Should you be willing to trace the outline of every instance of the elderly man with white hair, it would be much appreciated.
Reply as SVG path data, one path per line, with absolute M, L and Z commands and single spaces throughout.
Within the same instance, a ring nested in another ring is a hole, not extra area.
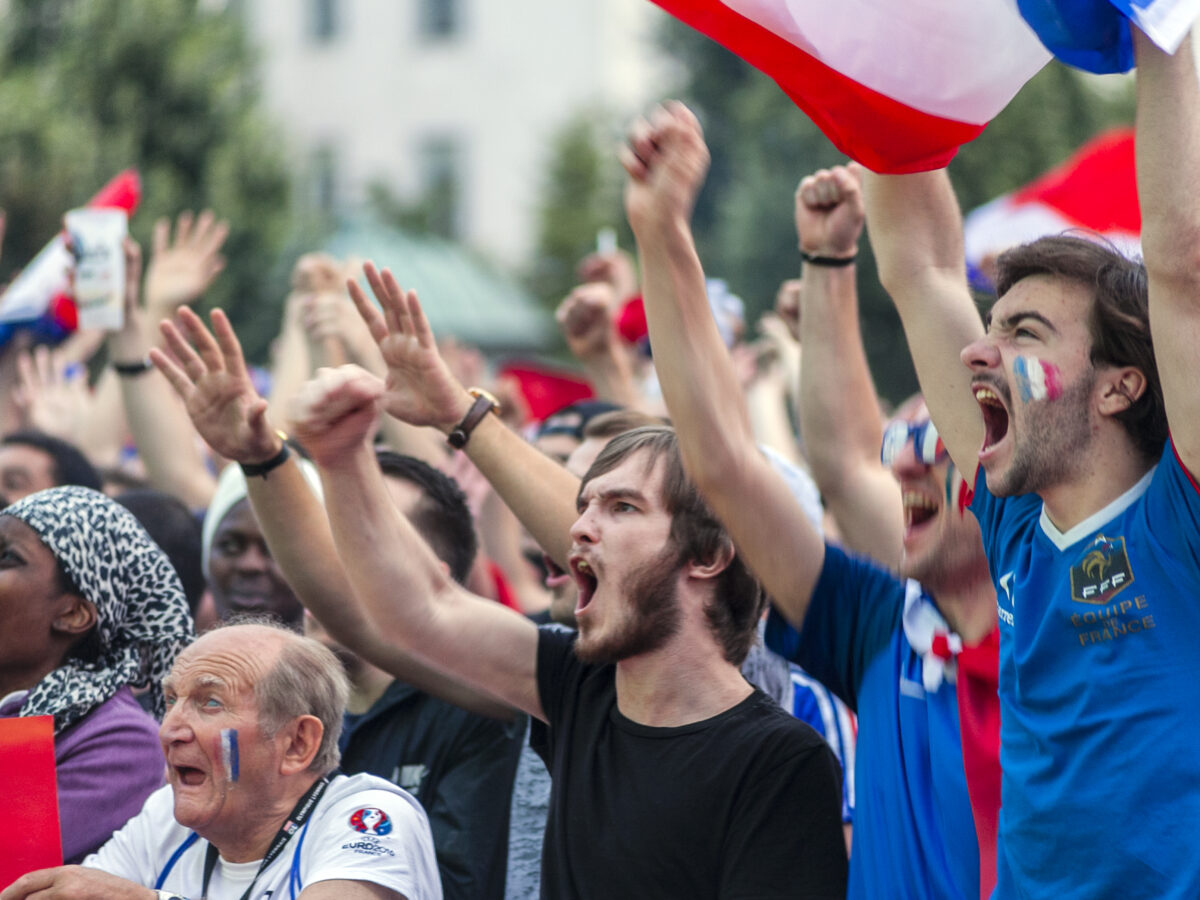
M 210 900 L 324 900 L 428 900 L 442 896 L 428 821 L 417 800 L 401 789 L 375 776 L 334 774 L 347 687 L 342 667 L 330 651 L 317 642 L 271 624 L 235 624 L 209 632 L 181 653 L 163 685 L 168 709 L 159 733 L 167 763 L 168 785 L 151 796 L 142 811 L 83 865 L 40 870 L 22 877 L 0 895 L 0 900 L 28 898 L 206 898 Z

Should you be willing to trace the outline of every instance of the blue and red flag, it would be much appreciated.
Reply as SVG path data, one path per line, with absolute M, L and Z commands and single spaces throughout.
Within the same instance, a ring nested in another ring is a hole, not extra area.
M 946 166 L 961 145 L 975 138 L 1054 53 L 1068 63 L 1094 71 L 1118 71 L 1132 66 L 1131 19 L 1164 49 L 1174 52 L 1200 9 L 1199 0 L 842 0 L 652 0 L 661 8 L 719 43 L 771 77 L 844 153 L 875 171 L 889 174 L 927 170 Z

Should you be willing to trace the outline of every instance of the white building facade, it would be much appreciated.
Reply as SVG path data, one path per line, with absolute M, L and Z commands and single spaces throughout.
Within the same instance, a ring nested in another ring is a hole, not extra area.
M 437 189 L 451 192 L 450 232 L 466 244 L 503 264 L 522 264 L 531 252 L 536 230 L 535 216 L 550 142 L 557 130 L 581 108 L 598 108 L 626 118 L 659 99 L 670 83 L 670 66 L 653 42 L 662 14 L 649 0 L 243 0 L 240 6 L 261 55 L 264 99 L 271 116 L 282 126 L 297 171 L 308 178 L 314 203 L 334 213 L 352 216 L 365 205 L 369 186 L 377 181 L 403 202 L 413 203 Z

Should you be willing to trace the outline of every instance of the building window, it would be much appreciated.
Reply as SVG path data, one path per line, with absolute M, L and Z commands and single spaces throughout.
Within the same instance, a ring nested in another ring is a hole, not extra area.
M 452 39 L 462 31 L 462 0 L 419 0 L 419 32 L 422 37 L 440 40 Z
M 421 180 L 421 205 L 424 211 L 428 229 L 434 233 L 450 239 L 459 239 L 464 232 L 463 213 L 461 208 L 465 163 L 465 152 L 460 140 L 453 136 L 438 135 L 426 138 L 418 147 L 417 167 Z
M 317 43 L 329 43 L 337 37 L 339 21 L 337 0 L 309 0 L 309 33 L 312 40 Z

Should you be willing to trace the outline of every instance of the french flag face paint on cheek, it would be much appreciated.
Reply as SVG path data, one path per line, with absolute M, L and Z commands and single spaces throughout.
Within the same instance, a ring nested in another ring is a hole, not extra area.
M 1062 385 L 1061 374 L 1056 366 L 1031 356 L 1018 356 L 1014 362 L 1014 371 L 1019 395 L 1023 402 L 1055 400 L 1062 394 Z
M 226 778 L 230 782 L 237 782 L 239 775 L 239 758 L 238 733 L 236 729 L 222 729 L 220 736 L 220 753 Z

